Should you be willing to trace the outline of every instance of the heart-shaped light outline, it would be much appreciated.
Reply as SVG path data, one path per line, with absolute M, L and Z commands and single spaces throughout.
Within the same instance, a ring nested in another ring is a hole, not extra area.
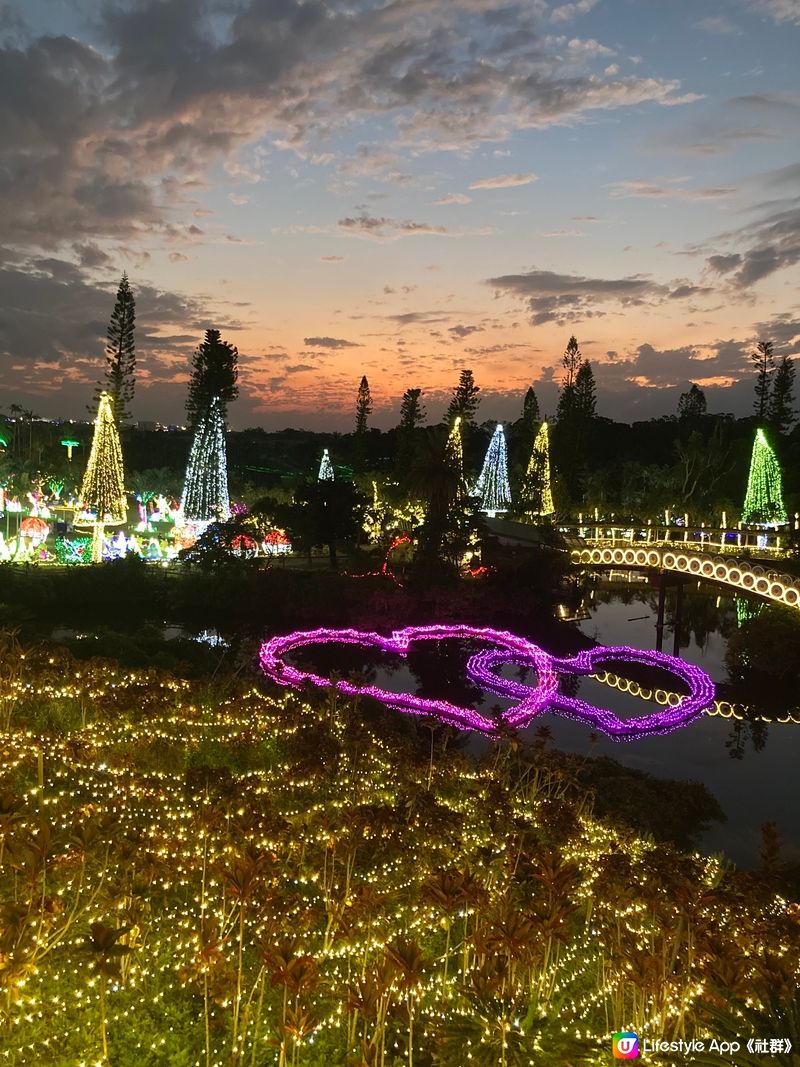
M 526 686 L 519 704 L 513 710 L 520 721 L 526 723 L 550 705 L 558 685 L 558 677 L 552 666 L 552 657 L 535 644 L 508 632 L 463 625 L 429 625 L 408 627 L 393 632 L 389 637 L 376 633 L 349 629 L 319 629 L 270 638 L 261 646 L 260 663 L 265 674 L 277 683 L 300 687 L 307 682 L 324 689 L 333 684 L 338 691 L 348 695 L 367 695 L 404 713 L 434 716 L 460 728 L 490 733 L 497 732 L 498 722 L 478 712 L 446 701 L 429 699 L 410 694 L 394 693 L 372 685 L 360 686 L 340 678 L 334 683 L 328 678 L 291 666 L 282 658 L 289 652 L 308 645 L 337 642 L 372 648 L 406 657 L 410 643 L 419 640 L 470 639 L 485 640 L 500 646 L 509 654 L 522 658 L 537 674 L 537 687 Z M 508 710 L 502 717 L 510 722 Z
M 709 676 L 699 668 L 680 659 L 663 653 L 622 646 L 597 646 L 566 658 L 552 658 L 553 668 L 559 672 L 581 675 L 596 673 L 598 661 L 637 663 L 670 671 L 686 683 L 691 691 L 676 705 L 648 714 L 623 720 L 611 711 L 556 691 L 551 700 L 549 709 L 598 729 L 615 740 L 627 740 L 668 733 L 698 718 L 714 701 L 715 687 Z M 520 666 L 527 666 L 525 659 L 505 650 L 488 650 L 474 654 L 467 663 L 467 675 L 487 691 L 509 699 L 522 696 L 527 688 L 524 683 L 503 678 L 494 673 L 497 667 L 510 663 Z
M 457 624 L 410 626 L 393 632 L 389 637 L 373 632 L 322 628 L 272 638 L 261 645 L 260 660 L 263 672 L 275 682 L 296 687 L 309 683 L 321 688 L 333 687 L 347 695 L 367 695 L 403 713 L 434 716 L 457 727 L 496 734 L 499 722 L 476 711 L 443 701 L 387 691 L 373 685 L 359 686 L 341 678 L 336 681 L 293 667 L 282 658 L 292 650 L 309 645 L 336 642 L 372 648 L 406 657 L 410 643 L 418 640 L 481 639 L 500 646 L 473 654 L 467 664 L 467 675 L 487 691 L 508 699 L 518 699 L 518 703 L 502 713 L 501 722 L 518 729 L 529 725 L 534 717 L 549 709 L 597 728 L 615 740 L 627 740 L 670 732 L 696 719 L 714 700 L 714 686 L 709 676 L 698 667 L 666 654 L 619 646 L 598 646 L 568 658 L 554 658 L 534 643 L 508 632 Z M 688 684 L 690 692 L 678 705 L 643 716 L 622 720 L 612 712 L 559 692 L 558 671 L 583 675 L 594 673 L 597 660 L 640 663 L 669 670 Z M 498 676 L 494 669 L 509 662 L 535 670 L 538 684 L 534 687 Z

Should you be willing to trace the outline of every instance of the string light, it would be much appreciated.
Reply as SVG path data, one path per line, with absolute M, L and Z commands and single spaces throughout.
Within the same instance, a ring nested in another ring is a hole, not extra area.
M 320 463 L 318 475 L 318 481 L 333 481 L 335 477 L 334 470 L 327 447 L 323 452 Z
M 491 516 L 507 511 L 511 507 L 512 499 L 508 475 L 506 443 L 502 424 L 497 424 L 486 454 L 483 466 L 475 487 L 475 494 L 481 497 L 480 509 Z
M 501 1062 L 500 1045 L 514 1043 L 513 1063 L 537 1067 L 540 1043 L 561 1041 L 566 1060 L 607 1058 L 611 1030 L 635 1029 L 641 1037 L 707 1036 L 702 1009 L 721 992 L 735 1020 L 736 988 L 744 988 L 754 1009 L 767 1008 L 776 986 L 791 989 L 800 952 L 797 907 L 762 884 L 754 894 L 718 858 L 686 854 L 594 818 L 589 797 L 576 789 L 572 770 L 542 752 L 517 775 L 511 747 L 498 742 L 482 762 L 444 756 L 409 758 L 409 744 L 357 714 L 357 702 L 331 697 L 312 702 L 290 692 L 273 697 L 238 683 L 225 699 L 210 700 L 207 686 L 149 672 L 22 651 L 3 664 L 5 720 L 0 735 L 4 782 L 18 791 L 3 793 L 1 886 L 4 898 L 0 1061 L 23 1067 L 60 1063 L 177 1062 L 214 1067 L 239 1063 L 346 1062 L 364 1045 L 399 1062 L 411 1044 L 415 1062 L 437 1047 L 452 1062 Z M 122 953 L 107 956 L 85 936 L 92 928 Z M 503 652 L 523 653 L 522 639 L 507 634 Z M 49 722 L 45 733 L 22 724 L 27 716 Z M 101 1052 L 100 1017 L 108 1036 L 108 1058 Z M 82 708 L 82 728 L 65 725 Z M 719 990 L 720 973 L 735 976 Z
M 124 486 L 124 477 L 121 445 L 113 414 L 110 395 L 102 391 L 99 396 L 98 411 L 94 424 L 94 434 L 89 458 L 80 491 L 79 516 L 74 525 L 91 525 L 93 530 L 91 559 L 94 563 L 102 561 L 105 526 L 124 524 L 127 519 L 127 504 Z
M 224 416 L 220 398 L 215 396 L 211 400 L 208 409 L 200 419 L 190 451 L 180 509 L 185 521 L 196 524 L 214 521 L 226 521 L 232 517 L 228 490 Z
M 759 428 L 756 432 L 753 446 L 747 487 L 742 516 L 742 521 L 746 523 L 767 526 L 775 526 L 784 524 L 788 521 L 782 494 L 782 483 L 780 466 L 773 450 L 767 440 L 763 429 Z
M 434 717 L 461 728 L 495 734 L 501 724 L 523 729 L 542 711 L 554 711 L 587 724 L 608 734 L 613 740 L 629 740 L 672 731 L 693 721 L 714 701 L 714 685 L 708 675 L 698 667 L 667 654 L 621 646 L 609 647 L 599 646 L 569 658 L 553 658 L 531 641 L 503 631 L 457 624 L 409 626 L 388 636 L 351 629 L 298 631 L 269 639 L 261 646 L 260 659 L 263 672 L 279 684 L 301 687 L 307 683 L 323 688 L 332 686 L 348 696 L 369 696 L 402 712 Z M 409 693 L 395 693 L 374 685 L 329 678 L 287 664 L 286 655 L 305 646 L 333 644 L 353 645 L 406 657 L 413 641 L 478 640 L 497 647 L 473 654 L 466 664 L 466 675 L 485 690 L 517 703 L 494 718 L 446 701 L 425 698 Z M 690 692 L 673 707 L 623 721 L 614 713 L 565 694 L 558 689 L 558 674 L 590 675 L 596 672 L 599 661 L 639 664 L 668 671 L 686 683 Z M 533 670 L 537 679 L 536 686 L 498 676 L 494 669 L 507 663 Z
M 449 432 L 446 444 L 446 453 L 449 461 L 455 468 L 458 472 L 460 480 L 463 482 L 464 474 L 464 464 L 463 445 L 461 425 L 462 419 L 457 415 Z
M 543 421 L 535 437 L 532 451 L 526 473 L 524 493 L 531 515 L 545 517 L 552 515 L 555 511 L 551 486 L 551 476 L 549 450 L 549 432 L 548 423 Z

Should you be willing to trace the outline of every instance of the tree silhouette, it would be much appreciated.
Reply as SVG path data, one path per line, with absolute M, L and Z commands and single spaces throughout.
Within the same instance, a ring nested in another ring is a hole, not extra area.
M 756 369 L 757 376 L 755 388 L 754 411 L 760 421 L 766 418 L 770 395 L 771 376 L 774 370 L 773 342 L 767 341 L 759 341 L 756 346 L 757 351 L 750 353 L 750 359 Z
M 457 416 L 462 419 L 462 426 L 472 425 L 480 401 L 478 395 L 481 389 L 475 383 L 473 373 L 470 369 L 465 369 L 460 372 L 459 382 L 454 391 L 447 412 L 447 424 L 452 424 Z
M 193 357 L 186 407 L 190 429 L 195 429 L 202 416 L 208 411 L 212 398 L 218 397 L 223 420 L 227 419 L 227 404 L 238 397 L 238 349 L 226 341 L 221 340 L 220 331 L 216 329 L 207 329 L 204 340 L 198 347 Z
M 129 282 L 127 273 L 123 273 L 118 289 L 115 304 L 107 330 L 105 384 L 98 383 L 95 393 L 95 403 L 99 402 L 101 392 L 105 391 L 110 394 L 113 413 L 118 425 L 131 417 L 127 407 L 132 403 L 135 389 L 135 368 L 136 364 L 134 332 L 135 322 L 135 301 Z

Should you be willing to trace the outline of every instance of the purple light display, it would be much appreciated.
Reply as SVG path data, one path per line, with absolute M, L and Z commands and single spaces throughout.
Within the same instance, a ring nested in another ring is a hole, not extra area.
M 407 627 L 388 636 L 351 629 L 315 629 L 272 638 L 262 645 L 260 655 L 261 668 L 272 681 L 297 688 L 309 683 L 321 688 L 333 686 L 345 695 L 367 695 L 403 713 L 434 717 L 450 725 L 491 734 L 498 730 L 498 721 L 470 708 L 404 693 L 396 693 L 371 685 L 358 685 L 344 679 L 332 680 L 287 664 L 285 656 L 298 648 L 319 644 L 347 644 L 406 657 L 411 642 L 462 638 L 488 642 L 495 647 L 475 653 L 466 664 L 468 677 L 487 691 L 517 702 L 501 714 L 501 722 L 520 730 L 544 711 L 552 711 L 585 723 L 619 741 L 669 732 L 697 718 L 714 700 L 714 686 L 708 675 L 698 668 L 670 655 L 624 647 L 596 647 L 569 658 L 554 658 L 532 642 L 508 632 L 465 625 L 445 624 Z M 560 692 L 559 674 L 589 675 L 603 662 L 643 664 L 667 670 L 687 683 L 690 692 L 676 705 L 650 714 L 623 720 L 612 712 Z M 508 663 L 534 670 L 537 684 L 531 685 L 506 679 L 495 673 L 496 668 Z

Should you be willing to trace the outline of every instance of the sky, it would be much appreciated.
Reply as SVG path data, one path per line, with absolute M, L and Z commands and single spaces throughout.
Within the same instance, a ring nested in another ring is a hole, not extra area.
M 0 9 L 0 410 L 16 402 L 44 417 L 84 417 L 104 364 L 105 331 L 121 273 L 127 270 L 137 300 L 135 419 L 181 423 L 192 352 L 211 325 L 239 349 L 240 397 L 228 412 L 232 428 L 352 430 L 359 378 L 369 377 L 376 427 L 396 425 L 403 390 L 421 387 L 429 421 L 439 420 L 461 369 L 470 367 L 482 392 L 479 420 L 516 418 L 532 383 L 544 414 L 555 412 L 564 349 L 572 333 L 595 371 L 599 414 L 624 421 L 671 414 L 691 381 L 705 389 L 710 410 L 749 414 L 754 377 L 748 356 L 757 340 L 772 339 L 778 356 L 800 352 L 800 0 L 143 0 L 13 0 Z

